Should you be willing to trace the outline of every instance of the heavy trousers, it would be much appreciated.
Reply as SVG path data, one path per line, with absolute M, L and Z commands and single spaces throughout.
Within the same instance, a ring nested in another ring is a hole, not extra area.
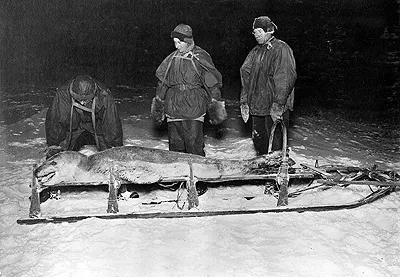
M 252 116 L 252 138 L 255 149 L 258 155 L 268 154 L 268 150 L 269 140 L 273 124 L 273 121 L 270 115 L 265 116 Z M 279 123 L 274 133 L 273 145 L 272 146 L 272 151 L 282 150 L 283 136 L 281 126 Z M 283 122 L 288 129 L 289 123 L 289 110 L 283 113 Z
M 203 122 L 194 120 L 184 120 L 182 121 L 178 121 L 168 122 L 168 132 L 169 146 L 169 150 L 179 152 L 189 153 L 198 155 L 205 156 L 204 147 Z

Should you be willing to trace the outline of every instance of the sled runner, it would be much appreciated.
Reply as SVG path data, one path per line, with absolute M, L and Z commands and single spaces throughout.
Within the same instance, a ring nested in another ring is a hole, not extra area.
M 26 218 L 17 220 L 17 224 L 24 224 L 28 225 L 44 223 L 60 223 L 67 222 L 71 223 L 90 218 L 109 219 L 139 219 L 162 218 L 178 218 L 203 217 L 229 215 L 260 214 L 273 213 L 296 212 L 300 213 L 305 212 L 317 212 L 338 210 L 349 209 L 353 209 L 372 202 L 381 198 L 387 195 L 391 192 L 395 190 L 395 187 L 400 187 L 399 183 L 394 184 L 388 184 L 377 189 L 367 196 L 359 199 L 359 200 L 348 203 L 335 205 L 334 204 L 328 205 L 304 206 L 290 207 L 291 206 L 251 210 L 228 210 L 206 211 L 200 211 L 164 212 L 142 213 L 117 213 L 101 214 L 70 216 L 57 216 L 45 218 Z

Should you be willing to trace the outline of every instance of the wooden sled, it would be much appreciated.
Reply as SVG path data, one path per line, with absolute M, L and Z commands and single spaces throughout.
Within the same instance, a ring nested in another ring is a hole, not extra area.
M 186 182 L 188 209 L 199 206 L 199 201 L 196 188 L 196 181 L 214 184 L 226 182 L 230 185 L 242 185 L 241 181 L 248 181 L 265 180 L 274 183 L 278 190 L 277 207 L 273 208 L 249 210 L 187 211 L 147 213 L 119 213 L 117 194 L 120 184 L 113 175 L 111 170 L 110 179 L 107 183 L 109 192 L 107 204 L 107 214 L 100 214 L 80 216 L 59 216 L 46 218 L 42 218 L 40 203 L 40 194 L 44 188 L 38 188 L 36 178 L 34 174 L 32 179 L 29 218 L 16 220 L 18 224 L 55 223 L 68 222 L 74 222 L 92 217 L 105 219 L 128 218 L 174 218 L 245 214 L 295 212 L 340 210 L 355 208 L 374 201 L 386 195 L 400 187 L 399 177 L 398 173 L 380 171 L 375 167 L 368 169 L 340 166 L 330 166 L 319 167 L 317 162 L 312 166 L 301 164 L 301 168 L 294 168 L 289 166 L 286 150 L 287 146 L 287 137 L 286 128 L 282 121 L 277 121 L 273 127 L 269 147 L 271 151 L 273 137 L 277 124 L 281 124 L 283 135 L 283 156 L 282 163 L 276 171 L 261 169 L 245 175 L 224 177 L 216 179 L 199 179 L 195 181 L 193 177 L 193 172 L 190 172 L 189 179 L 169 178 L 162 179 L 160 183 Z M 298 196 L 306 191 L 314 190 L 323 188 L 327 189 L 338 186 L 343 187 L 354 186 L 356 185 L 365 185 L 370 186 L 372 192 L 368 195 L 350 203 L 331 205 L 307 206 L 290 206 L 289 198 Z M 289 193 L 289 180 L 302 179 L 311 180 L 307 186 Z M 100 185 L 97 183 L 62 183 L 61 187 Z
M 109 194 L 107 204 L 107 214 L 99 214 L 79 216 L 58 216 L 45 218 L 41 217 L 40 200 L 40 193 L 37 189 L 35 176 L 33 176 L 31 189 L 32 191 L 29 218 L 17 219 L 18 224 L 56 223 L 67 222 L 74 222 L 89 218 L 113 219 L 122 218 L 175 218 L 198 217 L 225 215 L 251 214 L 262 213 L 270 213 L 320 211 L 324 211 L 356 208 L 363 205 L 370 203 L 385 196 L 400 187 L 399 176 L 397 173 L 380 171 L 375 168 L 371 169 L 364 169 L 352 167 L 336 166 L 315 167 L 302 164 L 302 168 L 288 168 L 289 179 L 311 179 L 312 183 L 305 187 L 286 194 L 287 198 L 295 197 L 304 192 L 304 191 L 313 190 L 323 187 L 327 189 L 338 186 L 345 187 L 358 185 L 374 187 L 373 191 L 368 195 L 357 200 L 349 203 L 334 205 L 304 206 L 290 206 L 290 204 L 273 208 L 250 210 L 236 210 L 196 211 L 161 212 L 151 213 L 118 213 L 117 189 L 118 185 L 112 175 L 110 176 L 109 187 Z M 202 180 L 210 183 L 227 182 L 231 185 L 236 185 L 235 181 L 254 180 L 276 180 L 279 173 L 257 174 L 245 176 L 231 177 L 226 179 L 212 180 Z M 185 180 L 165 180 L 166 182 L 179 181 Z M 72 187 L 79 184 L 71 184 Z M 281 191 L 278 196 L 281 197 Z

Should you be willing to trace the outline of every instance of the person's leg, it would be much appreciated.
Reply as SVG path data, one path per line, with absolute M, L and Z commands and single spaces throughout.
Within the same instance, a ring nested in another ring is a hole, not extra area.
M 258 155 L 268 154 L 268 147 L 269 133 L 266 128 L 267 125 L 265 116 L 252 116 L 252 136 L 253 144 Z M 270 119 L 270 116 L 266 116 L 269 117 Z
M 186 120 L 182 122 L 184 136 L 185 148 L 185 152 L 202 156 L 205 156 L 204 147 L 203 123 L 203 122 L 195 120 Z
M 170 151 L 181 152 L 185 152 L 185 145 L 183 137 L 184 137 L 183 134 L 182 121 L 178 121 L 174 122 L 168 122 L 168 131 L 169 149 Z

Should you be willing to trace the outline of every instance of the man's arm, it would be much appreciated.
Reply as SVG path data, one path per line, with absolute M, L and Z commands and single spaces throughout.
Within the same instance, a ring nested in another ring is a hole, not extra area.
M 58 146 L 66 139 L 67 133 L 69 130 L 69 125 L 70 109 L 71 105 L 68 98 L 69 94 L 62 90 L 57 91 L 51 104 L 46 114 L 45 127 L 47 146 Z
M 297 77 L 295 61 L 292 50 L 290 48 L 285 42 L 279 51 L 275 63 L 275 70 L 273 78 L 275 90 L 274 94 L 274 98 L 270 112 L 271 117 L 274 122 L 278 119 L 282 119 L 286 102 L 289 95 L 292 92 L 295 81 Z
M 105 103 L 105 110 L 102 125 L 102 130 L 107 147 L 115 147 L 123 145 L 123 133 L 122 126 L 117 108 L 114 100 L 112 96 L 110 91 L 107 91 L 104 99 Z
M 241 84 L 242 88 L 241 87 L 240 103 L 243 104 L 247 104 L 248 100 L 248 88 L 252 63 L 253 55 L 253 49 L 247 56 L 245 60 L 240 69 Z
M 156 97 L 161 100 L 165 100 L 165 95 L 168 89 L 167 78 L 167 74 L 171 65 L 170 65 L 172 57 L 175 53 L 176 52 L 173 52 L 164 59 L 157 69 L 155 74 L 158 80 L 158 82 L 156 90 Z
M 286 104 L 287 97 L 291 93 L 295 83 L 297 77 L 296 70 L 295 57 L 294 59 L 293 53 L 289 46 L 285 44 L 278 53 L 277 58 L 275 62 L 275 70 L 273 79 L 275 87 L 274 99 L 274 103 L 283 106 Z
M 216 68 L 213 62 L 211 57 L 205 50 L 201 49 L 200 51 L 196 51 L 194 61 L 195 70 L 200 74 L 197 70 L 201 70 L 204 80 L 204 85 L 207 86 L 207 89 L 210 93 L 211 98 L 217 100 L 221 100 L 222 98 L 220 89 L 223 85 L 222 80 L 222 75 Z
M 252 50 L 247 56 L 245 60 L 240 69 L 241 82 L 242 88 L 241 87 L 240 102 L 240 109 L 242 118 L 245 123 L 248 121 L 250 114 L 248 102 L 248 90 L 250 75 L 251 68 L 252 64 L 253 56 L 254 51 Z

